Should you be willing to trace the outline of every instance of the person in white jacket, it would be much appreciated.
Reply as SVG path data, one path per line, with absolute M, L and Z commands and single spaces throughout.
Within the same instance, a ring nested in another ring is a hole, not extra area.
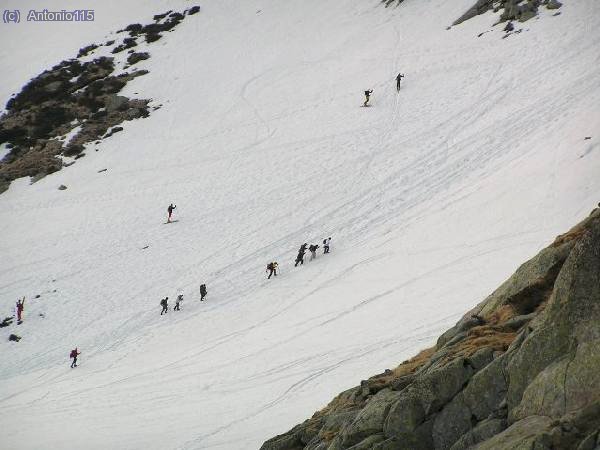
M 323 240 L 324 255 L 330 252 L 330 247 L 331 237 L 327 237 L 329 238 Z

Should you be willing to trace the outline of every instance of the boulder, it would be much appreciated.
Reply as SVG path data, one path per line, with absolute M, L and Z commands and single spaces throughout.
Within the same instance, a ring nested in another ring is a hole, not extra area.
M 466 450 L 485 440 L 489 439 L 503 431 L 507 427 L 507 423 L 505 419 L 491 418 L 493 419 L 487 419 L 477 424 L 473 429 L 466 433 L 450 447 L 450 450 Z
M 368 436 L 381 433 L 383 430 L 384 421 L 392 404 L 398 400 L 402 394 L 387 388 L 380 391 L 371 398 L 363 409 L 356 416 L 350 425 L 346 427 L 341 436 L 344 448 L 351 447 L 364 439 Z
M 496 450 L 500 449 L 509 450 L 551 450 L 540 442 L 540 437 L 550 430 L 552 422 L 551 418 L 540 416 L 531 416 L 514 424 L 505 430 L 489 439 L 475 446 L 473 450 Z

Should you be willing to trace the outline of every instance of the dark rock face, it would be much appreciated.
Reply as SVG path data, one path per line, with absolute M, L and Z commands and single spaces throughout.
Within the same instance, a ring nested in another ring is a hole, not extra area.
M 148 106 L 149 100 L 128 98 L 118 94 L 128 82 L 139 76 L 147 74 L 147 70 L 132 70 L 119 74 L 115 73 L 114 57 L 103 57 L 87 60 L 100 45 L 92 44 L 80 49 L 76 59 L 64 61 L 31 80 L 21 91 L 7 102 L 5 114 L 0 117 L 0 144 L 6 143 L 11 152 L 0 162 L 0 193 L 6 190 L 12 181 L 28 175 L 34 182 L 72 163 L 64 163 L 60 156 L 79 158 L 84 155 L 85 144 L 93 142 L 99 143 L 101 139 L 124 129 L 116 126 L 130 120 L 147 117 L 150 112 Z M 193 14 L 191 8 L 184 14 L 170 11 L 155 17 L 155 22 L 147 25 L 133 24 L 120 31 L 130 34 L 111 50 L 114 55 L 138 45 L 137 37 L 144 35 L 147 42 L 160 38 L 160 32 L 173 30 L 187 15 Z M 133 52 L 126 58 L 130 66 L 150 57 L 149 52 Z M 103 44 L 108 47 L 116 44 L 114 40 Z M 62 139 L 70 133 L 71 139 L 67 142 Z
M 134 52 L 127 58 L 127 62 L 131 65 L 133 65 L 140 61 L 145 60 L 150 58 L 150 57 L 149 53 L 145 52 Z
M 558 0 L 477 0 L 475 4 L 456 20 L 452 25 L 457 25 L 478 15 L 483 14 L 490 10 L 496 12 L 500 12 L 500 22 L 506 21 L 515 20 L 524 22 L 534 17 L 538 14 L 538 10 L 540 6 L 544 5 L 549 9 L 559 9 L 562 5 Z
M 393 370 L 388 370 L 339 395 L 328 406 L 288 432 L 263 443 L 262 450 L 317 449 L 480 449 L 596 449 L 600 441 L 600 306 L 600 208 L 596 208 L 590 216 L 522 266 L 494 292 L 439 338 L 436 347 L 427 350 Z

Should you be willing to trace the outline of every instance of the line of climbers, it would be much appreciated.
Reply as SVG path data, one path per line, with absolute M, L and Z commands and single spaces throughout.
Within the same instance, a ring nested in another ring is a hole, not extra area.
M 321 246 L 314 244 L 309 245 L 305 243 L 300 246 L 295 262 L 294 266 L 303 265 L 304 263 L 304 257 L 307 250 L 311 253 L 309 261 L 311 261 L 316 258 L 317 254 L 316 253 L 317 249 Z M 271 262 L 267 264 L 266 273 L 267 271 L 268 275 L 267 279 L 270 279 L 272 275 L 277 276 L 277 271 L 279 266 L 277 262 Z M 326 254 L 330 252 L 331 236 L 322 241 L 323 247 L 323 254 Z
M 169 309 L 168 301 L 169 297 L 167 296 L 160 301 L 161 311 L 160 315 L 168 313 Z M 175 305 L 172 311 L 181 311 L 180 306 L 184 299 L 183 294 L 178 294 L 175 301 Z M 207 289 L 205 284 L 200 284 L 200 297 L 201 295 L 200 301 L 203 301 L 207 294 Z

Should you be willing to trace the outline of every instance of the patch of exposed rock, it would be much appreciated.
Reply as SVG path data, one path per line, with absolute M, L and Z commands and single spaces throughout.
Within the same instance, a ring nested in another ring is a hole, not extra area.
M 103 56 L 93 58 L 94 51 L 103 46 L 114 46 L 111 53 L 116 55 L 124 50 L 137 46 L 139 37 L 144 36 L 146 43 L 159 39 L 162 32 L 171 31 L 187 16 L 198 12 L 200 7 L 193 7 L 181 13 L 171 11 L 154 17 L 154 23 L 146 25 L 132 24 L 119 32 L 126 31 L 130 34 L 115 45 L 115 39 L 102 45 L 92 44 L 79 49 L 77 58 L 61 62 L 34 78 L 6 103 L 6 111 L 0 118 L 0 144 L 6 144 L 10 151 L 0 163 L 0 193 L 6 190 L 14 179 L 30 176 L 33 182 L 66 166 L 61 156 L 76 158 L 84 156 L 85 143 L 98 142 L 124 129 L 118 126 L 127 121 L 147 117 L 150 113 L 148 105 L 150 100 L 128 98 L 119 94 L 128 82 L 139 76 L 147 74 L 147 70 L 131 70 L 115 74 L 115 58 Z M 151 57 L 149 53 L 132 51 L 127 60 L 130 66 Z
M 289 431 L 264 442 L 262 450 L 351 450 L 488 449 L 565 449 L 592 450 L 600 447 L 600 208 L 596 208 L 590 216 L 523 265 L 495 291 L 440 337 L 434 347 L 426 350 L 392 370 L 387 370 L 340 394 L 323 409 Z
M 524 22 L 536 16 L 540 7 L 544 6 L 549 10 L 561 8 L 562 4 L 557 0 L 477 0 L 475 4 L 456 20 L 452 25 L 457 25 L 478 15 L 486 13 L 488 11 L 492 10 L 496 13 L 500 13 L 499 20 L 501 22 L 513 20 Z

